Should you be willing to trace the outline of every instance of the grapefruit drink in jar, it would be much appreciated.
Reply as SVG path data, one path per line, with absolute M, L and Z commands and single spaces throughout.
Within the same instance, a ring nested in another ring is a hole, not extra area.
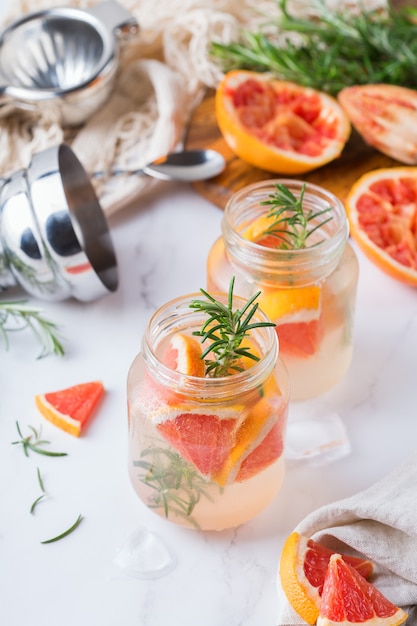
M 233 278 L 227 293 L 209 294 L 205 291 L 177 298 L 158 309 L 150 320 L 143 338 L 141 351 L 130 367 L 127 386 L 128 404 L 128 460 L 131 483 L 139 498 L 157 514 L 179 525 L 202 530 L 220 530 L 237 526 L 248 521 L 267 507 L 277 495 L 284 477 L 284 442 L 289 396 L 287 370 L 278 355 L 278 343 L 273 323 L 259 310 L 255 297 L 246 301 L 233 295 Z
M 222 234 L 213 245 L 208 255 L 207 272 L 207 290 L 223 291 L 231 276 L 235 276 L 235 293 L 247 299 L 257 291 L 261 291 L 258 301 L 260 309 L 275 323 L 279 341 L 280 355 L 288 369 L 292 400 L 305 400 L 327 392 L 343 378 L 351 363 L 353 323 L 358 277 L 358 262 L 355 254 L 348 242 L 349 228 L 343 204 L 330 192 L 316 185 L 292 179 L 276 179 L 249 185 L 232 196 L 227 204 L 222 222 Z

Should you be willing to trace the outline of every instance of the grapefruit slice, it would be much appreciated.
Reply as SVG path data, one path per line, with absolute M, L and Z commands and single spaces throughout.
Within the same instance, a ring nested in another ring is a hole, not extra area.
M 219 484 L 223 486 L 236 480 L 240 481 L 245 480 L 270 465 L 282 452 L 282 433 L 284 420 L 277 420 L 276 409 L 265 398 L 261 398 L 249 412 L 247 416 L 243 421 L 236 433 L 235 442 L 219 471 L 213 478 Z M 252 456 L 251 468 L 245 472 L 242 468 L 246 460 Z M 279 426 L 277 434 L 268 440 L 268 436 L 275 425 Z M 262 442 L 264 444 L 258 453 L 257 457 L 253 455 L 260 447 Z M 277 436 L 279 439 L 279 443 L 274 442 Z
M 205 371 L 205 367 L 204 362 L 201 358 L 202 351 L 200 343 L 193 337 L 180 333 L 176 333 L 171 338 L 170 343 L 162 359 L 163 363 L 174 370 L 187 375 L 200 377 L 204 377 Z
M 268 74 L 242 70 L 232 70 L 226 74 L 216 89 L 215 102 L 216 117 L 219 128 L 224 138 L 235 154 L 248 163 L 267 171 L 288 174 L 308 172 L 333 160 L 340 155 L 350 134 L 351 127 L 348 118 L 336 99 L 322 92 L 287 81 L 274 80 Z
M 284 355 L 288 355 L 300 358 L 308 358 L 317 352 L 323 337 L 323 327 L 319 320 L 312 320 L 308 322 L 302 322 L 278 324 L 276 330 L 279 340 L 280 352 Z
M 236 435 L 240 422 L 239 415 L 233 418 L 222 418 L 215 414 L 199 414 L 194 412 L 180 414 L 173 419 L 167 420 L 157 425 L 158 430 L 171 445 L 180 453 L 183 458 L 193 464 L 203 476 L 211 477 L 217 474 L 226 460 L 235 443 Z
M 417 287 L 417 167 L 398 167 L 371 171 L 359 178 L 348 193 L 345 203 L 352 235 L 367 257 L 386 273 L 397 280 L 412 286 Z
M 105 391 L 102 383 L 98 381 L 94 381 L 73 386 L 57 391 L 35 396 L 35 402 L 38 409 L 43 416 L 49 421 L 63 430 L 75 436 L 79 436 L 85 427 L 88 421 L 94 412 Z
M 407 615 L 403 610 L 392 603 L 375 587 L 364 578 L 338 554 L 333 554 L 330 559 L 324 583 L 320 606 L 320 614 L 316 626 L 334 626 L 338 624 L 357 626 L 361 625 L 398 626 L 407 619 Z
M 337 99 L 347 114 L 352 124 L 367 143 L 388 156 L 404 164 L 417 164 L 417 91 L 409 88 L 385 84 L 372 84 L 368 85 L 358 85 L 344 88 L 338 94 Z
M 275 422 L 267 434 L 255 449 L 244 458 L 241 463 L 235 479 L 236 482 L 243 482 L 254 476 L 274 463 L 281 455 L 283 451 L 283 430 L 285 422 L 285 416 L 281 416 L 279 420 Z
M 296 612 L 309 624 L 315 624 L 318 617 L 322 591 L 327 569 L 330 559 L 334 552 L 319 543 L 294 531 L 285 542 L 281 554 L 279 570 L 281 585 L 289 602 Z M 358 571 L 360 575 L 366 578 L 370 576 L 373 570 L 372 562 L 357 557 L 343 556 L 343 560 L 348 563 Z

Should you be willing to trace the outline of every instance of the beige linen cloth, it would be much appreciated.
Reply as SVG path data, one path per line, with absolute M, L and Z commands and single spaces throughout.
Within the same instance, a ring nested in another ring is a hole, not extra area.
M 390 601 L 404 609 L 408 613 L 407 626 L 416 626 L 417 620 L 417 450 L 387 476 L 358 494 L 326 505 L 308 515 L 295 529 L 299 533 L 319 541 L 333 550 L 348 554 L 363 555 L 374 563 L 375 569 L 371 581 Z M 279 583 L 279 607 L 278 626 L 304 626 L 305 622 L 297 615 L 287 601 Z

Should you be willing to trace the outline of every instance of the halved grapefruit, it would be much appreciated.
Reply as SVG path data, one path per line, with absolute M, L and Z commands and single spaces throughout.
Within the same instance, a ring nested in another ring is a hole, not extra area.
M 58 391 L 37 395 L 35 397 L 35 402 L 38 409 L 45 418 L 63 430 L 75 436 L 79 436 L 94 412 L 105 391 L 102 383 L 98 381 L 93 381 L 72 386 Z
M 333 554 L 330 559 L 324 582 L 320 605 L 320 614 L 317 621 L 317 626 L 335 626 L 339 624 L 355 626 L 363 625 L 398 626 L 407 619 L 407 615 L 403 610 L 392 603 L 375 587 L 362 576 L 338 554 Z
M 365 174 L 357 180 L 346 197 L 345 204 L 353 237 L 365 254 L 369 258 L 386 273 L 400 281 L 412 286 L 417 287 L 417 167 L 396 167 L 375 170 Z
M 279 570 L 281 585 L 289 602 L 296 612 L 309 624 L 315 624 L 318 617 L 324 581 L 330 559 L 334 552 L 317 542 L 294 531 L 285 542 L 281 554 Z M 370 561 L 356 557 L 348 556 L 343 556 L 344 561 L 348 563 L 358 571 L 360 576 L 369 577 L 374 569 Z
M 351 122 L 366 143 L 374 147 L 381 152 L 401 163 L 413 165 L 417 163 L 417 91 L 406 87 L 384 84 L 371 84 L 367 85 L 356 85 L 342 89 L 338 94 L 337 99 L 347 114 Z
M 351 128 L 348 118 L 341 107 L 335 99 L 322 92 L 290 82 L 272 79 L 268 74 L 242 70 L 232 70 L 226 74 L 216 89 L 215 101 L 216 117 L 219 128 L 224 138 L 235 154 L 245 161 L 264 170 L 284 174 L 296 174 L 310 171 L 331 161 L 340 155 L 349 137 Z

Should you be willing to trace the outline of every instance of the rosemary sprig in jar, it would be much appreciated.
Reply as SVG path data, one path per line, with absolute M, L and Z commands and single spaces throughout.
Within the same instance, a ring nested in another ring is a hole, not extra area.
M 154 490 L 149 508 L 162 509 L 166 518 L 171 514 L 185 519 L 198 529 L 198 525 L 192 516 L 193 510 L 203 496 L 212 501 L 209 491 L 209 487 L 213 487 L 214 483 L 210 483 L 189 463 L 183 459 L 181 455 L 168 449 L 159 447 L 149 447 L 142 452 L 141 458 L 133 462 L 134 466 L 143 470 L 139 477 L 142 483 Z M 215 486 L 221 491 L 221 486 Z
M 308 238 L 334 218 L 331 215 L 324 219 L 317 222 L 318 219 L 332 211 L 331 205 L 319 211 L 307 210 L 303 204 L 306 184 L 303 185 L 298 199 L 284 184 L 275 184 L 275 192 L 271 194 L 267 200 L 260 202 L 261 205 L 270 206 L 269 212 L 266 217 L 271 219 L 271 225 L 262 233 L 265 235 L 270 235 L 277 238 L 277 243 L 276 248 L 286 250 L 296 250 L 305 248 Z
M 254 361 L 259 361 L 259 357 L 252 353 L 249 346 L 242 346 L 243 339 L 248 336 L 252 329 L 269 326 L 274 327 L 273 322 L 251 322 L 258 308 L 258 304 L 254 302 L 260 295 L 260 291 L 254 294 L 244 305 L 241 309 L 233 310 L 233 293 L 235 277 L 232 277 L 229 288 L 227 305 L 218 301 L 203 289 L 199 290 L 208 300 L 192 300 L 189 306 L 195 310 L 205 313 L 208 319 L 203 325 L 200 331 L 193 332 L 193 334 L 202 338 L 202 344 L 207 340 L 211 342 L 201 355 L 205 362 L 206 371 L 205 375 L 212 378 L 232 375 L 244 370 L 241 362 L 241 358 L 248 358 Z M 210 353 L 210 359 L 206 358 Z

